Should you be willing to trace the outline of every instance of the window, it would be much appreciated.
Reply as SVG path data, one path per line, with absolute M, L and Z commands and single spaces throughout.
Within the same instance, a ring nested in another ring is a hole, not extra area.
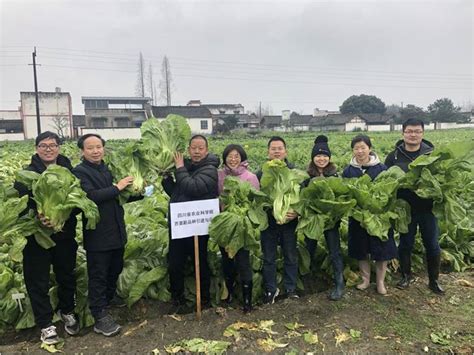
M 207 130 L 208 128 L 208 121 L 206 120 L 201 120 L 200 123 L 201 130 Z
M 104 100 L 87 100 L 89 101 L 85 101 L 85 108 L 88 109 L 107 109 L 108 107 L 108 102 Z
M 106 127 L 107 119 L 106 117 L 93 117 L 91 120 L 91 124 L 93 128 L 102 128 Z
M 115 126 L 118 127 L 129 127 L 130 125 L 130 120 L 126 117 L 116 117 L 115 120 Z

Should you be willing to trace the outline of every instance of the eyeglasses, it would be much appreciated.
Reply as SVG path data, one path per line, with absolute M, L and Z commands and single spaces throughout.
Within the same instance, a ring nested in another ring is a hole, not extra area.
M 49 150 L 47 149 L 53 150 L 58 148 L 60 146 L 57 144 L 39 144 L 37 147 L 42 150 Z
M 403 132 L 406 134 L 416 134 L 418 135 L 423 133 L 423 130 L 407 130 Z

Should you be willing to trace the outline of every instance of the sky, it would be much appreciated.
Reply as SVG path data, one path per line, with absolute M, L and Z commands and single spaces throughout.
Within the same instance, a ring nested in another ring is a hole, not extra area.
M 285 109 L 310 115 L 316 107 L 322 110 L 337 110 L 344 100 L 352 95 L 375 95 L 387 104 L 403 105 L 412 104 L 426 108 L 437 99 L 447 97 L 466 109 L 474 104 L 474 34 L 474 0 L 421 1 L 417 0 L 324 1 L 274 0 L 233 1 L 99 0 L 0 0 L 0 110 L 17 109 L 21 91 L 34 91 L 32 53 L 36 46 L 38 69 L 38 86 L 40 91 L 54 91 L 57 86 L 72 96 L 74 114 L 83 114 L 82 96 L 136 96 L 138 60 L 141 51 L 148 72 L 151 64 L 159 105 L 165 102 L 159 99 L 159 85 L 163 55 L 169 58 L 172 77 L 172 105 L 184 105 L 195 98 L 205 104 L 243 104 L 246 110 L 254 111 L 260 104 L 276 115 Z

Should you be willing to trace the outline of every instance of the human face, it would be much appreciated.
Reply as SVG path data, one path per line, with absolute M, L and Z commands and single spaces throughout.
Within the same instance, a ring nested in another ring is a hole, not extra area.
M 84 159 L 94 164 L 100 164 L 104 156 L 104 147 L 101 140 L 97 137 L 91 136 L 84 141 L 84 147 L 82 150 L 82 154 Z
M 325 168 L 329 163 L 330 158 L 327 155 L 323 154 L 317 154 L 313 159 L 313 161 L 316 167 L 321 170 Z
M 269 146 L 268 149 L 268 158 L 271 160 L 276 159 L 283 160 L 287 157 L 287 152 L 284 143 L 281 141 L 272 141 Z
M 365 142 L 361 141 L 355 144 L 353 148 L 353 154 L 359 164 L 365 164 L 369 162 L 370 160 L 369 156 L 371 151 L 371 149 Z
M 234 149 L 235 150 L 231 150 L 226 157 L 226 159 L 225 163 L 229 168 L 234 169 L 238 167 L 240 165 L 241 161 L 241 157 L 238 151 Z
M 424 130 L 423 130 L 422 126 L 415 126 L 407 125 L 403 133 L 403 137 L 405 144 L 413 147 L 417 147 L 420 146 L 422 141 L 423 137 Z
M 36 147 L 36 152 L 42 161 L 46 166 L 51 164 L 55 164 L 60 150 L 58 145 L 55 139 L 51 138 L 46 138 L 48 139 L 41 140 Z
M 192 162 L 195 163 L 199 162 L 207 156 L 208 152 L 208 148 L 204 139 L 200 138 L 194 138 L 190 143 L 188 150 Z

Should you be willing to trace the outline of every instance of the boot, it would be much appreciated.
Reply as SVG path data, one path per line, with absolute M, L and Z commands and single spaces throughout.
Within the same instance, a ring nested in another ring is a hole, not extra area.
M 225 281 L 226 287 L 228 291 L 228 295 L 224 302 L 229 305 L 233 302 L 234 283 L 234 279 L 232 278 L 226 278 Z
M 244 282 L 242 285 L 243 305 L 243 312 L 246 313 L 250 313 L 252 310 L 252 293 L 253 285 L 252 281 L 248 282 Z
M 414 282 L 414 279 L 411 273 L 411 253 L 404 253 L 400 252 L 399 254 L 400 270 L 402 275 L 401 279 L 397 284 L 397 288 L 401 289 L 405 289 L 409 287 L 410 284 Z
M 435 256 L 427 256 L 427 264 L 429 280 L 429 287 L 434 293 L 439 294 L 444 294 L 445 292 L 443 288 L 439 285 L 438 281 L 441 259 L 440 261 L 440 256 L 439 254 Z
M 344 294 L 345 284 L 343 274 L 343 263 L 342 258 L 338 258 L 338 259 L 333 261 L 333 265 L 334 277 L 335 287 L 331 292 L 328 299 L 336 301 L 341 299 Z
M 370 265 L 368 260 L 359 260 L 359 266 L 360 274 L 362 278 L 362 283 L 361 283 L 355 287 L 359 290 L 363 290 L 367 289 L 370 285 Z
M 387 268 L 387 261 L 376 261 L 376 282 L 377 292 L 382 295 L 386 295 L 387 293 L 386 286 L 385 288 L 384 281 Z

